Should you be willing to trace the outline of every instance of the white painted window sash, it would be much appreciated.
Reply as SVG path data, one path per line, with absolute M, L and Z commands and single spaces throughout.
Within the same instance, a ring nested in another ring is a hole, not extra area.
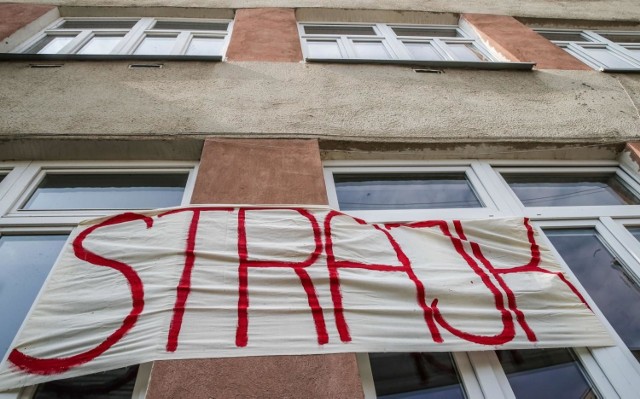
M 449 47 L 449 44 L 462 44 L 471 45 L 476 51 L 484 56 L 489 61 L 496 61 L 497 57 L 485 48 L 479 40 L 458 26 L 442 25 L 419 25 L 385 24 L 380 23 L 374 24 L 306 23 L 298 23 L 298 29 L 302 44 L 304 58 L 311 58 L 307 45 L 308 41 L 327 41 L 338 42 L 341 53 L 343 59 L 359 59 L 355 51 L 353 41 L 363 41 L 382 42 L 389 54 L 391 60 L 421 60 L 413 58 L 410 52 L 405 46 L 404 42 L 421 43 L 429 43 L 444 61 L 459 61 Z M 330 34 L 306 34 L 304 28 L 313 26 L 334 27 L 372 27 L 376 35 L 352 35 Z M 461 37 L 427 37 L 399 36 L 394 32 L 393 27 L 423 28 L 447 30 L 454 29 Z
M 632 34 L 640 36 L 640 32 L 610 31 L 577 30 L 563 29 L 557 29 L 553 30 L 547 29 L 536 29 L 537 32 L 548 33 L 571 33 L 582 34 L 586 40 L 582 41 L 574 41 L 552 40 L 552 42 L 595 69 L 606 69 L 608 67 L 589 54 L 588 48 L 603 48 L 631 64 L 630 68 L 634 69 L 636 68 L 640 69 L 640 57 L 636 55 L 621 44 L 612 41 L 597 33 L 620 34 Z M 638 44 L 630 44 L 634 48 Z
M 75 35 L 74 39 L 63 47 L 57 54 L 75 54 L 94 36 L 123 35 L 120 41 L 109 54 L 114 55 L 125 55 L 132 54 L 146 36 L 167 36 L 177 37 L 176 43 L 170 51 L 170 55 L 185 55 L 190 40 L 194 37 L 208 37 L 224 39 L 220 56 L 225 55 L 234 21 L 206 19 L 154 18 L 144 17 L 142 18 L 60 18 L 36 36 L 14 49 L 11 53 L 22 53 L 49 36 L 64 36 Z M 186 30 L 151 30 L 156 21 L 196 22 L 221 22 L 227 24 L 227 31 L 217 30 L 192 31 Z M 84 20 L 82 21 L 127 20 L 138 21 L 131 29 L 114 28 L 78 29 L 60 29 L 65 20 Z

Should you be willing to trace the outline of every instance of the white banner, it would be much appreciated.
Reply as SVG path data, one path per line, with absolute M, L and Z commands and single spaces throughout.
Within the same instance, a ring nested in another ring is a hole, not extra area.
M 565 275 L 526 218 L 454 221 L 433 220 L 403 224 L 371 224 L 325 207 L 288 207 L 200 206 L 131 213 L 83 222 L 73 233 L 0 370 L 0 390 L 96 372 L 154 360 L 168 359 L 363 352 L 470 351 L 500 349 L 612 345 L 612 340 L 570 280 Z

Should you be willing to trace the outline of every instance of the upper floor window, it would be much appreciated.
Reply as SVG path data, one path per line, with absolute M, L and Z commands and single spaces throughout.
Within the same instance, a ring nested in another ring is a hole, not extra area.
M 538 33 L 554 43 L 593 68 L 605 71 L 610 70 L 635 70 L 640 69 L 640 32 L 610 31 L 570 30 L 558 30 L 536 29 Z
M 116 56 L 120 55 L 135 56 L 180 56 L 221 58 L 225 51 L 228 40 L 231 21 L 221 20 L 195 19 L 135 18 L 64 18 L 58 20 L 26 42 L 14 49 L 12 53 L 33 54 L 89 56 L 105 55 Z
M 402 25 L 377 23 L 363 24 L 330 24 L 304 23 L 299 25 L 299 32 L 302 40 L 305 57 L 309 61 L 343 61 L 347 60 L 400 62 L 405 61 L 439 63 L 455 62 L 495 64 L 506 61 L 499 55 L 491 52 L 478 41 L 472 33 L 462 27 L 454 25 Z M 525 64 L 531 68 L 532 64 L 520 63 L 507 63 L 514 67 Z

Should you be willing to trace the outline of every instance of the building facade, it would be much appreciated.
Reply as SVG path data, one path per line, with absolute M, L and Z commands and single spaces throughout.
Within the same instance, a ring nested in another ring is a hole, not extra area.
M 4 327 L 0 349 L 3 356 L 24 319 L 70 230 L 81 220 L 127 209 L 147 209 L 185 204 L 327 204 L 375 223 L 441 218 L 528 217 L 534 222 L 616 341 L 617 347 L 456 353 L 341 354 L 160 361 L 106 374 L 1 394 L 1 398 L 97 397 L 176 398 L 373 398 L 377 396 L 497 398 L 571 397 L 635 398 L 640 388 L 640 221 L 640 74 L 640 4 L 632 0 L 562 1 L 325 1 L 312 4 L 299 0 L 190 1 L 162 0 L 128 1 L 52 0 L 36 4 L 25 2 L 0 3 L 0 293 Z

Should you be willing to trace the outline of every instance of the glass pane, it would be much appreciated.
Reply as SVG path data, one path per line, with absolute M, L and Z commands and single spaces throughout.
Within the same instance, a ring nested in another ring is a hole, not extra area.
M 187 178 L 187 174 L 114 174 L 47 174 L 23 208 L 27 210 L 57 210 L 80 209 L 148 209 L 175 206 L 180 204 Z
M 58 53 L 61 49 L 71 42 L 76 36 L 47 36 L 29 49 L 25 53 L 34 54 L 54 54 Z
M 447 43 L 447 49 L 453 54 L 455 61 L 487 61 L 487 59 L 473 44 L 467 43 Z
M 541 35 L 549 40 L 554 41 L 562 41 L 583 42 L 590 42 L 591 40 L 579 32 L 537 32 Z
M 383 174 L 351 175 L 335 174 L 334 178 L 340 210 L 412 209 L 457 208 L 465 208 L 482 207 L 464 173 L 449 173 L 427 174 L 414 173 L 416 174 Z
M 309 57 L 312 58 L 338 59 L 342 58 L 339 47 L 337 42 L 333 41 L 315 41 L 307 40 L 307 47 L 309 51 Z
M 615 173 L 601 174 L 514 174 L 506 173 L 502 175 L 522 203 L 526 206 L 576 206 L 609 205 L 640 204 L 640 200 L 630 191 Z
M 354 41 L 353 43 L 356 57 L 366 59 L 388 59 L 390 58 L 389 54 L 386 49 L 382 42 L 372 42 Z
M 450 354 L 446 353 L 373 353 L 369 355 L 376 392 L 378 398 L 464 399 L 465 395 L 453 360 Z
M 598 397 L 581 371 L 578 362 L 574 359 L 570 350 L 563 348 L 555 349 L 509 350 L 496 352 L 517 399 L 525 399 L 554 398 L 579 399 L 593 398 Z
M 109 54 L 121 40 L 123 37 L 123 35 L 119 35 L 117 36 L 95 36 L 88 41 L 78 52 L 78 54 Z
M 2 328 L 0 328 L 0 359 L 5 355 L 37 295 L 66 240 L 66 235 L 23 235 L 19 236 L 0 236 L 0 284 L 0 315 L 2 315 Z
M 628 231 L 633 235 L 636 240 L 640 241 L 640 227 L 627 227 Z
M 188 49 L 187 47 L 186 55 L 221 55 L 224 41 L 222 38 L 206 38 L 194 37 L 189 44 Z
M 612 51 L 605 47 L 599 48 L 591 48 L 581 47 L 587 54 L 595 59 L 605 67 L 610 68 L 635 68 L 635 66 L 618 55 Z
M 138 369 L 137 365 L 109 371 L 78 377 L 66 379 L 40 384 L 33 398 L 36 399 L 68 399 L 72 398 L 85 399 L 101 399 L 107 397 L 110 399 L 131 399 Z
M 116 20 L 65 20 L 62 25 L 61 25 L 55 29 L 92 29 L 90 30 L 99 29 L 129 29 L 133 27 L 139 20 L 126 20 L 118 19 Z
M 600 240 L 598 234 L 594 228 L 585 229 L 545 230 L 545 233 L 594 301 L 614 328 L 636 357 L 640 359 L 640 288 L 635 280 L 621 263 L 614 257 Z
M 393 30 L 397 36 L 407 36 L 430 37 L 460 37 L 456 28 L 446 28 L 442 29 L 432 28 L 423 28 L 401 27 L 394 27 Z
M 332 35 L 376 35 L 373 27 L 367 26 L 356 26 L 352 27 L 346 26 L 305 26 L 304 28 L 305 34 Z
M 140 55 L 166 55 L 170 54 L 176 40 L 176 37 L 152 36 L 148 36 L 143 39 L 141 44 L 137 47 L 134 53 Z
M 152 29 L 157 30 L 173 30 L 196 31 L 226 31 L 228 27 L 228 23 L 224 22 L 199 22 L 179 21 L 175 21 L 168 20 L 164 21 L 157 21 L 154 25 Z
M 410 42 L 404 42 L 405 46 L 409 51 L 414 59 L 421 60 L 442 60 L 443 58 L 434 48 L 430 43 Z
M 604 37 L 611 41 L 618 43 L 640 43 L 640 32 L 636 33 L 628 32 L 622 32 L 618 33 L 599 33 L 599 35 Z

